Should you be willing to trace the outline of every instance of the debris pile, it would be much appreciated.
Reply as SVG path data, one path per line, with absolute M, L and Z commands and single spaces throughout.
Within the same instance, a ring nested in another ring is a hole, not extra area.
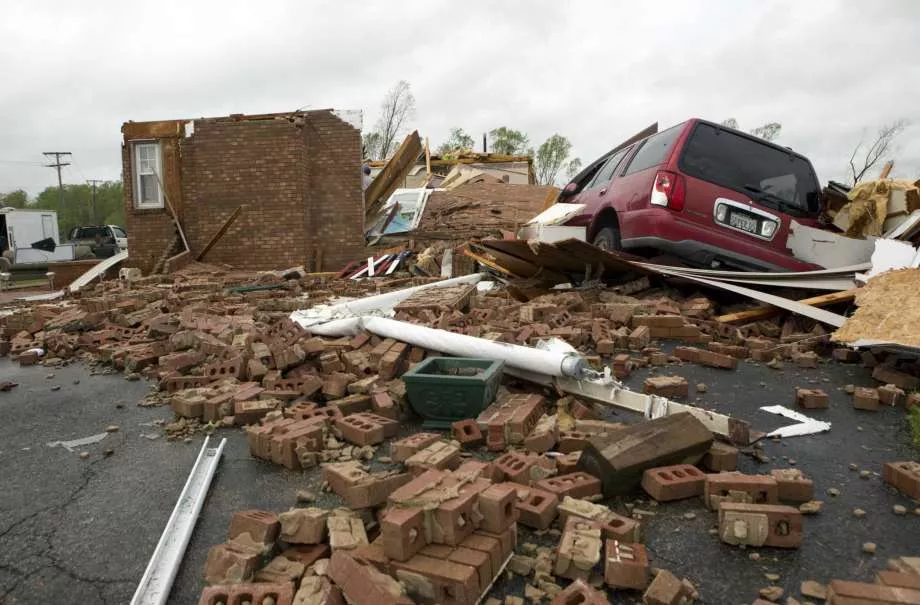
M 822 510 L 806 468 L 776 468 L 765 474 L 738 473 L 739 446 L 756 458 L 755 434 L 745 422 L 689 404 L 690 383 L 675 372 L 685 363 L 731 372 L 741 363 L 788 364 L 813 369 L 829 351 L 827 329 L 815 318 L 757 313 L 753 318 L 719 320 L 720 302 L 695 290 L 686 295 L 663 284 L 658 273 L 615 255 L 595 257 L 588 276 L 616 270 L 621 282 L 610 289 L 590 280 L 578 288 L 547 290 L 544 285 L 527 289 L 518 280 L 503 289 L 468 283 L 442 286 L 427 278 L 350 279 L 292 271 L 245 275 L 195 263 L 172 275 L 97 284 L 61 302 L 16 307 L 3 318 L 5 349 L 23 365 L 84 358 L 154 382 L 177 419 L 165 427 L 169 438 L 185 439 L 198 430 L 242 428 L 252 456 L 292 470 L 320 474 L 325 488 L 347 509 L 295 508 L 287 512 L 243 511 L 234 516 L 226 541 L 209 552 L 201 603 L 276 603 L 475 603 L 487 596 L 494 582 L 509 573 L 524 580 L 524 594 L 530 601 L 608 603 L 604 588 L 641 595 L 644 603 L 690 603 L 699 598 L 693 583 L 661 568 L 642 528 L 655 513 L 624 499 L 641 487 L 654 504 L 699 498 L 722 543 L 745 548 L 798 548 L 808 536 L 806 516 Z M 917 405 L 918 367 L 893 355 L 835 349 L 838 362 L 871 364 L 879 388 L 853 387 L 854 409 Z M 444 347 L 461 335 L 472 346 L 522 347 L 531 355 L 557 353 L 578 360 L 579 375 L 524 372 L 510 359 L 444 364 Z M 919 498 L 920 468 L 914 461 L 887 464 L 884 480 L 910 497 Z M 799 409 L 818 410 L 829 405 L 824 390 L 790 386 L 789 400 Z M 657 369 L 637 394 L 617 382 L 641 366 Z M 604 419 L 609 406 L 645 413 L 645 422 L 622 424 Z M 304 328 L 291 314 L 307 307 L 325 310 L 322 318 Z M 433 383 L 419 394 L 413 392 L 412 374 L 424 370 Z M 367 319 L 382 316 L 397 331 L 379 335 Z M 555 257 L 559 274 L 571 274 L 582 261 Z M 494 262 L 508 266 L 501 241 L 487 244 Z M 828 586 L 828 601 L 856 588 L 834 581 Z M 542 253 L 586 250 L 568 244 L 537 250 Z M 441 340 L 418 341 L 420 330 L 435 331 Z M 412 415 L 437 423 L 419 432 Z M 475 397 L 456 386 L 482 383 Z M 381 295 L 390 302 L 380 307 L 366 302 Z

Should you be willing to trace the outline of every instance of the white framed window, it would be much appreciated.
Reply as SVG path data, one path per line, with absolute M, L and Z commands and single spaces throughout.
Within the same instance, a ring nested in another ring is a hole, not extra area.
M 139 141 L 133 143 L 134 200 L 136 208 L 164 208 L 163 192 L 159 184 L 162 182 L 161 155 L 160 143 L 153 141 Z

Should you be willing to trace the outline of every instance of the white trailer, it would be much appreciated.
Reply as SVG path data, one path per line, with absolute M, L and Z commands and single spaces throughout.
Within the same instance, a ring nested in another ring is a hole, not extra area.
M 61 245 L 56 212 L 47 210 L 29 210 L 9 208 L 0 208 L 0 262 L 0 269 L 5 270 L 16 267 L 39 266 L 52 262 L 74 260 L 74 247 L 69 244 Z M 54 252 L 49 252 L 32 248 L 32 244 L 48 238 L 52 238 L 56 246 Z

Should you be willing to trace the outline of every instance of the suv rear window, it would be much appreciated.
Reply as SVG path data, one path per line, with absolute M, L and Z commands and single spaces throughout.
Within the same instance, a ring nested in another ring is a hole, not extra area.
M 623 175 L 629 175 L 661 164 L 669 155 L 675 142 L 685 125 L 680 124 L 646 139 L 630 162 Z
M 95 239 L 97 234 L 104 238 L 109 236 L 107 228 L 103 227 L 85 227 L 76 229 L 72 239 Z
M 774 197 L 800 210 L 812 212 L 819 210 L 819 188 L 810 164 L 804 158 L 775 147 L 705 123 L 698 123 L 684 147 L 680 168 L 686 174 L 735 190 L 758 200 L 770 205 L 769 197 Z

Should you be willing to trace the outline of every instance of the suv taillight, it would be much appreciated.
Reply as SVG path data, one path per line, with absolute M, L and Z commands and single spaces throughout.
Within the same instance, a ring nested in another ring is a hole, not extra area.
M 666 207 L 672 210 L 679 211 L 683 209 L 685 201 L 685 193 L 684 180 L 681 175 L 667 171 L 660 171 L 656 174 L 650 197 L 650 204 Z

